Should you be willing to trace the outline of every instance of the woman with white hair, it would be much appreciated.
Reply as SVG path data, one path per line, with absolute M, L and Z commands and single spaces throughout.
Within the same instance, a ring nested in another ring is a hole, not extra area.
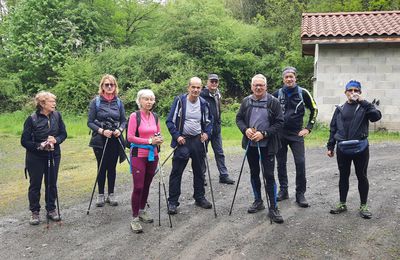
M 141 233 L 143 230 L 140 221 L 147 223 L 152 223 L 153 219 L 145 209 L 151 183 L 157 167 L 158 159 L 158 153 L 157 146 L 161 145 L 163 141 L 160 131 L 160 126 L 158 118 L 156 114 L 151 111 L 155 102 L 155 96 L 152 90 L 147 89 L 143 89 L 138 92 L 136 102 L 139 108 L 139 110 L 131 114 L 128 127 L 127 139 L 131 144 L 131 171 L 133 178 L 133 190 L 131 198 L 133 221 L 132 219 L 131 226 L 132 230 L 136 233 Z
M 40 224 L 40 194 L 43 176 L 45 184 L 45 207 L 47 211 L 47 218 L 53 221 L 60 221 L 60 217 L 57 211 L 55 202 L 57 198 L 57 179 L 59 166 L 61 157 L 60 144 L 66 139 L 67 135 L 65 125 L 59 112 L 55 111 L 56 105 L 56 96 L 50 92 L 42 91 L 35 96 L 36 111 L 26 119 L 21 139 L 21 144 L 26 150 L 26 169 L 29 174 L 30 183 L 28 192 L 29 204 L 29 208 L 31 212 L 30 225 L 36 225 Z

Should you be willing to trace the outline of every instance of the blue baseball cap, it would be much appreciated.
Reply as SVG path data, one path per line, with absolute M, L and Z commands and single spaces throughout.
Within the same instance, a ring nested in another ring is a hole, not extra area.
M 345 90 L 347 91 L 348 89 L 355 88 L 359 89 L 361 92 L 361 83 L 358 81 L 354 80 L 350 80 L 346 85 Z

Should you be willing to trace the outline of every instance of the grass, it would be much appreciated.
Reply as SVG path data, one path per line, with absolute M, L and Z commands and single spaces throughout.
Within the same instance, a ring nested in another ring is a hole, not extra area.
M 77 116 L 65 115 L 63 118 L 67 128 L 68 136 L 67 140 L 61 145 L 62 151 L 62 156 L 58 184 L 62 206 L 67 206 L 83 198 L 88 201 L 91 193 L 96 175 L 96 161 L 92 150 L 88 145 L 90 139 L 89 130 L 86 124 L 87 117 L 83 116 Z M 25 120 L 30 113 L 26 113 L 19 111 L 12 113 L 0 114 L 0 151 L 0 189 L 2 192 L 0 203 L 0 215 L 8 214 L 23 207 L 27 207 L 27 191 L 29 184 L 29 180 L 25 180 L 24 174 L 25 156 L 25 150 L 20 144 L 20 138 Z M 229 118 L 229 121 L 225 122 L 222 131 L 224 150 L 227 155 L 238 153 L 242 153 L 241 143 L 242 135 L 233 121 L 235 117 L 233 112 L 228 112 L 224 119 Z M 329 134 L 328 128 L 322 125 L 317 125 L 316 129 L 306 139 L 306 146 L 311 147 L 321 147 L 325 145 Z M 400 142 L 400 133 L 371 133 L 369 138 L 372 143 L 377 142 Z M 118 164 L 117 168 L 118 176 L 116 182 L 131 186 L 131 179 L 128 164 L 124 162 L 123 164 Z M 165 125 L 165 120 L 161 119 L 162 132 L 165 140 L 160 157 L 162 160 L 173 150 L 169 147 L 170 141 L 170 136 Z M 209 158 L 214 158 L 211 154 Z

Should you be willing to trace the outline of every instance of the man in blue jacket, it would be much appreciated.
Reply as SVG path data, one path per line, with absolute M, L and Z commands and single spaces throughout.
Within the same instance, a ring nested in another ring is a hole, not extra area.
M 212 204 L 205 198 L 204 177 L 202 171 L 205 155 L 204 142 L 208 140 L 211 135 L 213 118 L 209 111 L 209 105 L 200 95 L 202 87 L 201 79 L 197 77 L 193 77 L 189 80 L 188 89 L 188 93 L 175 97 L 174 101 L 171 107 L 166 123 L 169 131 L 172 137 L 171 146 L 173 148 L 177 147 L 174 153 L 172 164 L 172 168 L 169 181 L 169 207 L 168 214 L 177 214 L 177 208 L 179 204 L 178 200 L 181 193 L 181 182 L 183 172 L 188 162 L 191 157 L 194 179 L 194 194 L 195 204 L 200 207 L 207 209 L 212 209 Z

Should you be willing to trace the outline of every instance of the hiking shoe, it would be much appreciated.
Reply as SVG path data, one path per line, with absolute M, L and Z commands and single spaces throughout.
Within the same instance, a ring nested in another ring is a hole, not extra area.
M 251 213 L 255 213 L 261 210 L 265 209 L 265 207 L 262 200 L 258 200 L 254 201 L 252 205 L 248 208 L 248 213 L 253 214 Z
M 61 220 L 61 219 L 56 210 L 52 210 L 47 213 L 47 217 L 51 220 L 57 222 Z
M 205 209 L 210 209 L 212 208 L 212 204 L 205 198 L 201 198 L 203 199 L 197 200 L 195 201 L 195 205 Z
M 330 213 L 333 214 L 339 214 L 344 212 L 347 211 L 347 207 L 345 203 L 341 202 L 336 206 L 336 207 L 330 210 Z
M 29 223 L 31 225 L 39 225 L 40 223 L 40 217 L 39 212 L 38 212 L 34 211 L 36 212 L 32 212 L 31 217 Z
M 299 193 L 297 194 L 296 195 L 296 201 L 299 206 L 305 208 L 309 207 L 309 204 L 306 199 L 303 193 Z
M 99 207 L 103 207 L 105 204 L 105 199 L 104 194 L 98 194 L 97 199 L 96 206 Z
M 278 191 L 277 201 L 282 201 L 288 199 L 289 199 L 288 190 L 286 189 L 280 189 L 279 193 Z
M 372 217 L 372 213 L 370 212 L 368 207 L 367 204 L 361 204 L 360 208 L 359 209 L 359 213 L 362 218 L 369 219 Z
M 143 231 L 142 227 L 139 221 L 139 217 L 137 217 L 133 219 L 131 223 L 131 228 L 134 233 L 142 233 Z
M 228 175 L 224 175 L 219 178 L 219 183 L 227 184 L 232 185 L 236 182 L 235 181 L 231 179 Z
M 105 201 L 107 204 L 108 202 L 110 206 L 118 206 L 118 203 L 114 195 L 114 193 L 110 193 L 107 197 Z
M 284 222 L 284 221 L 281 215 L 280 214 L 279 209 L 277 208 L 270 208 L 268 214 L 269 217 L 273 222 L 278 223 L 280 224 Z
M 153 223 L 154 220 L 153 219 L 150 214 L 146 211 L 144 210 L 140 210 L 139 213 L 139 217 L 140 221 L 141 221 L 145 223 Z
M 175 204 L 168 203 L 168 214 L 170 215 L 174 215 L 178 213 L 177 208 L 178 206 Z

